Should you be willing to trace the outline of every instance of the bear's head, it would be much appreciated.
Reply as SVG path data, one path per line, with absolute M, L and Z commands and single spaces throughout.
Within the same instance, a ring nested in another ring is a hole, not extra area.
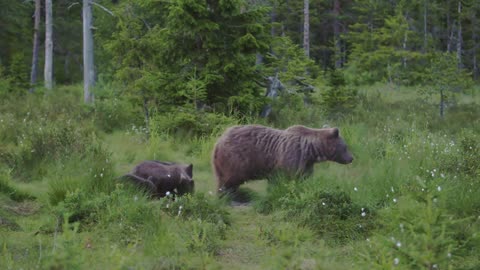
M 180 174 L 180 178 L 179 185 L 177 189 L 180 196 L 181 195 L 187 193 L 193 193 L 194 191 L 193 169 L 193 164 L 189 164 L 187 165 L 183 165 L 179 166 Z
M 321 130 L 325 130 L 324 136 L 326 136 L 326 141 L 325 139 L 326 144 L 327 160 L 333 161 L 342 164 L 348 164 L 352 163 L 353 159 L 352 155 L 349 151 L 347 146 L 344 140 L 340 137 L 338 128 L 327 128 Z

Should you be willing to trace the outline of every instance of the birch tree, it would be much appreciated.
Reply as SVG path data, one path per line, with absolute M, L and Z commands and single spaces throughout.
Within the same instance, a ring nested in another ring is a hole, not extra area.
M 460 1 L 458 1 L 458 13 L 457 40 L 457 56 L 458 68 L 463 68 L 462 55 L 462 44 L 463 40 L 462 35 L 462 26 L 461 22 L 462 16 L 462 2 Z
M 32 62 L 30 78 L 30 86 L 31 84 L 30 92 L 34 92 L 34 85 L 36 84 L 37 76 L 38 55 L 40 39 L 39 34 L 39 30 L 41 17 L 40 12 L 41 14 L 41 0 L 35 0 L 34 26 L 33 44 L 32 57 Z
M 94 97 L 92 91 L 93 86 L 94 88 L 95 82 L 94 54 L 93 42 L 92 23 L 92 0 L 83 0 L 83 59 L 83 64 L 84 92 L 84 102 L 89 103 L 93 102 Z
M 46 89 L 51 89 L 53 85 L 53 43 L 52 34 L 53 30 L 52 7 L 52 0 L 45 0 L 45 54 L 44 77 L 44 81 Z
M 303 46 L 305 53 L 305 54 L 308 58 L 310 54 L 310 45 L 309 38 L 310 40 L 309 25 L 309 0 L 304 0 L 304 21 L 303 42 Z

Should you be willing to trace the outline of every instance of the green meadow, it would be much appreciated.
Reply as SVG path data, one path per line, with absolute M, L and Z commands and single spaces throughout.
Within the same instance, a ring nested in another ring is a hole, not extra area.
M 378 84 L 359 91 L 359 104 L 353 111 L 340 117 L 328 117 L 316 106 L 308 106 L 301 110 L 283 108 L 273 120 L 250 117 L 237 118 L 207 114 L 197 115 L 195 120 L 159 114 L 153 115 L 148 127 L 140 125 L 133 115 L 108 104 L 92 107 L 79 104 L 81 87 L 63 87 L 60 95 L 31 95 L 20 101 L 12 99 L 1 105 L 0 120 L 0 268 L 5 269 L 480 269 L 480 235 L 480 99 L 472 94 L 457 94 L 454 102 L 448 104 L 444 118 L 438 117 L 438 100 L 433 96 L 420 95 L 413 88 L 392 88 L 388 85 Z M 233 207 L 227 198 L 217 198 L 210 162 L 211 151 L 216 140 L 228 125 L 255 123 L 281 128 L 298 123 L 315 128 L 326 125 L 339 127 L 355 158 L 351 165 L 324 162 L 316 165 L 313 176 L 304 180 L 281 178 L 248 182 L 240 190 L 249 196 L 251 203 Z M 140 162 L 149 159 L 193 163 L 196 193 L 176 198 L 151 199 L 142 190 L 118 178 Z

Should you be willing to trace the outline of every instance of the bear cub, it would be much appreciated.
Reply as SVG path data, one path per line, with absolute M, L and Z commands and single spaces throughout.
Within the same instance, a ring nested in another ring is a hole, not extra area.
M 187 193 L 191 193 L 194 191 L 193 168 L 193 164 L 181 164 L 177 163 L 152 160 L 146 160 L 135 166 L 133 170 L 122 177 L 130 180 L 139 186 L 144 188 L 150 192 L 155 197 L 164 197 L 169 192 L 176 195 L 182 195 Z

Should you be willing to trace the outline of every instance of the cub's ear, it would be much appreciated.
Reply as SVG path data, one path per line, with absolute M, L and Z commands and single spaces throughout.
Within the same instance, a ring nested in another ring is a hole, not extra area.
M 186 172 L 190 178 L 193 178 L 193 164 L 190 164 L 186 166 L 185 169 Z
M 337 128 L 332 128 L 331 130 L 330 137 L 333 138 L 338 138 L 339 136 L 339 129 Z

